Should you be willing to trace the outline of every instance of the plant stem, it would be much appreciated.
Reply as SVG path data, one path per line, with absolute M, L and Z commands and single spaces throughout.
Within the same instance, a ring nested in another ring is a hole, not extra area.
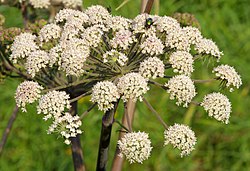
M 72 137 L 70 138 L 71 142 L 72 155 L 74 166 L 74 170 L 77 171 L 85 171 L 85 166 L 83 160 L 83 154 L 80 142 L 80 135 L 75 136 L 77 137 Z M 76 101 L 72 103 L 71 104 L 72 107 L 70 111 L 71 115 L 76 115 L 77 113 L 77 101 Z
M 6 127 L 4 132 L 2 136 L 2 138 L 0 144 L 0 155 L 1 155 L 5 144 L 6 144 L 7 139 L 11 129 L 15 120 L 17 116 L 18 111 L 18 107 L 16 105 L 11 116 L 8 122 L 7 127 Z
M 102 119 L 102 125 L 100 139 L 98 154 L 97 164 L 96 169 L 96 171 L 105 171 L 108 159 L 108 153 L 110 141 L 111 135 L 112 125 L 114 121 L 114 115 L 118 105 L 119 101 L 117 103 L 116 101 L 114 108 L 111 110 L 107 111 L 104 115 Z

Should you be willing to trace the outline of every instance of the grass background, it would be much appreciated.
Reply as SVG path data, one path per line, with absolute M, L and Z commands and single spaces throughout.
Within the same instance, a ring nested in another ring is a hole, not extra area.
M 194 171 L 194 170 L 201 171 L 227 171 L 250 170 L 250 117 L 249 113 L 250 97 L 249 93 L 250 83 L 250 55 L 250 4 L 248 0 L 189 0 L 185 1 L 175 0 L 160 0 L 160 15 L 171 15 L 175 12 L 188 12 L 194 14 L 201 24 L 202 32 L 205 37 L 212 38 L 225 53 L 220 62 L 235 66 L 243 78 L 243 86 L 231 94 L 226 91 L 222 92 L 227 95 L 232 103 L 233 111 L 230 120 L 230 124 L 226 125 L 220 123 L 213 119 L 209 118 L 202 108 L 198 107 L 192 105 L 188 108 L 177 107 L 174 102 L 169 100 L 167 93 L 152 86 L 146 97 L 169 125 L 171 125 L 176 122 L 190 125 L 195 132 L 198 138 L 198 143 L 194 152 L 190 156 L 183 158 L 179 158 L 178 151 L 170 147 L 163 147 L 163 128 L 153 115 L 147 109 L 143 103 L 137 103 L 134 125 L 134 130 L 141 130 L 149 133 L 152 140 L 153 150 L 150 159 L 141 164 L 135 164 L 131 165 L 125 162 L 124 166 L 124 170 L 135 170 L 156 171 L 169 170 L 177 171 L 181 170 Z M 30 106 L 27 113 L 19 113 L 8 140 L 3 153 L 0 159 L 0 171 L 45 171 L 43 170 L 53 171 L 62 170 L 69 171 L 73 170 L 70 147 L 66 145 L 54 135 L 47 135 L 46 130 L 49 124 L 44 122 L 41 116 L 37 115 L 35 111 L 35 106 Z M 87 170 L 95 170 L 95 165 L 97 157 L 97 150 L 101 125 L 102 113 L 95 110 L 84 118 L 82 129 L 84 130 L 81 139 Z M 14 107 L 14 93 L 19 81 L 8 79 L 0 85 L 0 137 Z M 94 4 L 101 4 L 105 6 L 111 6 L 113 14 L 125 16 L 131 18 L 135 17 L 139 13 L 140 5 L 140 0 L 132 0 L 118 11 L 113 10 L 123 1 L 121 0 L 104 2 L 100 0 L 84 0 L 84 8 Z M 17 9 L 4 6 L 0 6 L 0 13 L 4 14 L 6 18 L 6 26 L 21 26 L 21 22 L 20 13 Z M 212 68 L 200 62 L 195 65 L 196 71 L 192 78 L 208 78 Z M 218 84 L 205 84 L 196 86 L 199 93 L 195 100 L 200 100 L 204 94 L 214 91 L 218 91 Z M 113 129 L 111 147 L 109 155 L 109 171 L 113 156 L 118 134 L 119 133 L 115 131 L 119 128 L 116 124 Z M 89 99 L 85 98 L 79 102 L 79 113 L 83 112 L 90 104 Z M 121 104 L 116 115 L 118 119 L 122 117 L 122 105 Z M 156 11 L 153 9 L 152 14 Z

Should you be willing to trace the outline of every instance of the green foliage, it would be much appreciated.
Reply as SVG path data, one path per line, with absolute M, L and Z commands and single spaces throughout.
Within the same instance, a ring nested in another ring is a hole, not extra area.
M 153 86 L 146 97 L 167 123 L 171 125 L 175 122 L 189 124 L 196 133 L 198 139 L 198 143 L 195 150 L 190 156 L 183 158 L 179 158 L 178 151 L 169 146 L 163 148 L 163 128 L 154 116 L 146 107 L 143 103 L 138 102 L 135 116 L 134 129 L 148 132 L 150 136 L 154 148 L 150 159 L 143 164 L 135 164 L 131 165 L 125 161 L 124 170 L 153 170 L 157 171 L 166 170 L 176 171 L 183 170 L 197 170 L 201 171 L 210 170 L 220 171 L 225 170 L 250 170 L 250 121 L 248 111 L 250 100 L 249 92 L 250 88 L 250 74 L 249 59 L 250 49 L 250 5 L 248 0 L 196 0 L 184 1 L 168 0 L 166 1 L 160 1 L 160 15 L 171 15 L 175 12 L 187 12 L 195 15 L 200 23 L 202 33 L 208 37 L 212 37 L 225 54 L 222 58 L 222 62 L 234 66 L 242 76 L 243 80 L 243 85 L 241 89 L 232 93 L 224 92 L 229 98 L 232 103 L 233 111 L 229 125 L 225 125 L 207 116 L 203 109 L 192 105 L 188 108 L 177 107 L 174 101 L 170 101 L 167 94 L 164 90 L 158 90 Z M 64 144 L 61 139 L 54 136 L 46 134 L 46 130 L 49 124 L 43 121 L 41 116 L 36 114 L 34 106 L 31 106 L 28 113 L 19 113 L 6 145 L 0 161 L 0 170 L 23 170 L 27 171 L 36 170 L 73 170 L 70 147 Z M 102 113 L 95 109 L 84 118 L 82 128 L 84 132 L 82 135 L 82 142 L 85 161 L 88 170 L 95 170 L 95 165 L 97 158 L 97 148 L 100 134 Z M 14 92 L 19 82 L 7 79 L 3 85 L 0 85 L 0 137 L 14 107 Z M 134 17 L 139 13 L 140 5 L 140 0 L 130 1 L 117 11 L 114 10 L 124 1 L 86 1 L 84 3 L 84 7 L 99 3 L 105 6 L 111 6 L 112 13 L 122 15 L 130 18 Z M 10 13 L 9 7 L 1 6 L 0 11 L 6 18 L 6 26 L 21 26 L 22 22 L 19 11 L 11 9 Z M 107 170 L 110 170 L 117 138 L 118 134 L 119 126 L 115 125 L 113 131 L 109 160 L 109 166 Z M 203 92 L 195 99 L 200 100 L 204 94 L 214 91 L 218 91 L 218 84 L 207 84 L 197 85 L 197 90 L 209 90 Z M 205 70 L 194 73 L 194 78 L 209 78 L 212 69 L 208 67 L 208 71 Z M 88 99 L 80 100 L 79 109 L 79 115 L 91 104 Z M 121 119 L 122 107 L 121 103 L 117 113 L 117 119 Z M 195 67 L 207 67 L 201 60 Z

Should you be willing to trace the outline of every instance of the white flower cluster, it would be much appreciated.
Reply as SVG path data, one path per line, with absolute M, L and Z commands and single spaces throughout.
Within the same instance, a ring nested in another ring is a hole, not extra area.
M 31 52 L 27 58 L 27 60 L 25 64 L 25 69 L 26 69 L 28 74 L 32 76 L 30 77 L 35 77 L 36 73 L 40 71 L 40 69 L 45 68 L 49 62 L 49 56 L 47 52 L 42 50 L 36 50 L 38 51 Z
M 107 20 L 107 27 L 108 27 L 114 31 L 124 30 L 128 30 L 130 26 L 131 21 L 129 19 L 119 16 L 111 16 L 113 17 L 109 20 Z
M 107 111 L 114 108 L 114 106 L 113 102 L 115 102 L 119 99 L 120 95 L 119 95 L 117 87 L 112 82 L 108 81 L 101 81 L 103 82 L 99 82 L 92 88 L 91 101 L 95 103 L 95 101 L 98 105 L 99 110 L 106 112 Z
M 38 47 L 35 42 L 36 36 L 29 33 L 21 33 L 20 35 L 16 36 L 14 41 L 11 47 L 12 54 L 10 55 L 10 59 L 11 59 L 13 63 L 17 63 L 17 60 L 22 59 L 26 57 L 32 52 L 37 50 L 38 48 Z
M 120 78 L 117 85 L 119 93 L 121 94 L 121 98 L 122 98 L 124 102 L 126 102 L 130 99 L 133 99 L 131 100 L 136 101 L 138 98 L 141 102 L 142 101 L 142 97 L 149 89 L 149 87 L 147 85 L 147 80 L 144 78 L 138 73 L 128 73 Z
M 88 15 L 90 20 L 89 20 L 91 24 L 107 24 L 107 21 L 111 20 L 111 16 L 112 17 L 107 10 L 107 9 L 99 5 L 93 5 L 95 6 L 88 7 L 84 13 Z
M 24 81 L 18 86 L 15 95 L 15 100 L 18 107 L 20 107 L 23 112 L 27 112 L 25 106 L 27 105 L 25 104 L 30 104 L 34 102 L 39 99 L 41 95 L 40 95 L 43 88 L 43 87 L 38 84 L 37 82 L 29 81 Z
M 133 33 L 144 33 L 146 35 L 150 35 L 154 34 L 156 30 L 154 26 L 152 25 L 149 27 L 151 28 L 145 27 L 146 23 L 146 19 L 151 18 L 153 22 L 158 20 L 159 16 L 146 14 L 147 13 L 142 13 L 144 14 L 140 14 L 135 17 L 132 22 L 132 27 Z
M 107 51 L 103 56 L 103 61 L 104 63 L 108 62 L 113 63 L 117 62 L 120 66 L 124 66 L 128 59 L 126 55 L 122 53 L 115 50 L 110 50 L 112 51 Z
M 141 45 L 140 48 L 142 49 L 142 53 L 144 54 L 148 54 L 152 56 L 154 55 L 158 55 L 163 54 L 164 45 L 162 44 L 161 40 L 156 37 L 157 36 L 152 35 L 147 38 L 146 39 Z
M 41 97 L 38 104 L 37 109 L 38 114 L 42 113 L 46 115 L 44 118 L 44 120 L 46 120 L 53 117 L 54 118 L 60 117 L 65 110 L 66 109 L 70 109 L 69 96 L 66 92 L 53 90 L 54 91 L 50 91 L 46 94 Z
M 82 35 L 83 40 L 87 41 L 86 42 L 86 44 L 88 44 L 90 46 L 97 47 L 100 43 L 102 41 L 101 37 L 102 39 L 102 35 L 103 33 L 99 25 L 95 25 L 91 27 L 89 27 L 87 28 Z
M 51 3 L 51 1 L 55 1 L 57 4 L 61 3 L 66 7 L 71 8 L 75 8 L 81 6 L 82 6 L 82 0 L 29 0 L 29 3 L 35 8 L 50 8 L 48 7 L 54 3 Z M 26 0 L 19 0 L 20 3 Z
M 168 145 L 169 144 L 173 145 L 174 148 L 178 148 L 181 152 L 181 157 L 188 155 L 193 151 L 197 140 L 196 141 L 195 133 L 187 126 L 179 124 L 174 124 L 174 125 L 169 127 L 168 129 L 164 131 L 164 136 L 165 140 L 164 145 Z
M 223 52 L 221 52 L 216 44 L 212 40 L 208 39 L 202 38 L 199 42 L 195 44 L 195 49 L 198 53 L 203 54 L 211 55 L 217 58 L 218 62 L 219 60 L 223 54 Z
M 31 5 L 35 8 L 48 8 L 50 4 L 50 0 L 29 0 Z
M 150 78 L 152 77 L 154 79 L 159 76 L 159 77 L 163 77 L 164 75 L 165 67 L 163 61 L 162 62 L 159 58 L 155 57 L 149 57 L 149 58 L 140 63 L 139 72 L 144 78 Z
M 180 25 L 177 20 L 171 17 L 167 16 L 164 16 L 162 17 L 157 18 L 156 22 L 155 20 L 155 24 L 158 31 L 159 30 L 161 32 L 166 32 L 166 34 L 169 34 L 172 30 L 176 30 L 180 29 Z
M 225 79 L 226 83 L 226 87 L 230 88 L 230 92 L 232 92 L 234 90 L 233 87 L 236 87 L 237 89 L 242 85 L 242 81 L 240 75 L 236 72 L 234 68 L 228 65 L 220 65 L 213 69 L 213 73 L 222 80 L 224 81 Z
M 127 160 L 131 163 L 136 163 L 134 162 L 142 163 L 142 162 L 150 157 L 151 149 L 152 151 L 151 142 L 147 133 L 142 132 L 138 131 L 140 132 L 136 132 L 126 133 L 122 139 L 118 141 L 118 148 L 119 148 L 121 153 L 118 155 L 121 157 L 125 156 Z
M 187 36 L 188 37 L 189 45 L 195 45 L 200 42 L 200 41 L 202 38 L 201 32 L 199 31 L 200 30 L 194 27 L 188 26 L 186 27 L 185 27 L 182 29 Z
M 220 93 L 214 93 L 216 92 L 209 94 L 205 96 L 202 103 L 201 104 L 208 113 L 208 114 L 210 117 L 214 117 L 216 120 L 221 121 L 227 124 L 229 123 L 229 119 L 231 111 L 231 104 L 228 98 L 224 95 Z
M 194 63 L 193 57 L 189 52 L 183 51 L 176 51 L 171 54 L 169 58 L 169 62 L 172 66 L 174 72 L 179 72 L 177 73 L 183 74 L 189 76 L 190 76 L 193 71 L 194 71 L 193 66 L 193 61 Z
M 61 0 L 64 5 L 69 8 L 76 8 L 82 6 L 82 2 L 83 4 L 82 0 Z
M 53 24 L 48 24 L 46 25 L 40 30 L 39 35 L 39 39 L 42 43 L 43 41 L 47 42 L 52 39 L 56 39 L 60 37 L 61 30 L 60 26 L 57 25 L 52 23 Z
M 170 95 L 170 99 L 172 100 L 176 98 L 177 100 L 176 104 L 180 106 L 183 102 L 183 107 L 187 107 L 188 105 L 196 94 L 195 87 L 193 82 L 188 76 L 182 75 L 177 75 L 170 79 L 164 86 L 168 88 L 167 91 Z
M 136 37 L 132 36 L 132 32 L 128 30 L 121 30 L 117 32 L 116 31 L 114 38 L 110 41 L 111 45 L 113 48 L 117 48 L 119 47 L 123 49 L 123 50 L 127 50 L 130 45 L 135 42 L 135 38 Z
M 185 31 L 181 28 L 178 28 L 180 29 L 170 31 L 166 36 L 166 38 L 165 43 L 166 47 L 173 49 L 175 49 L 181 51 L 190 51 L 189 37 L 188 36 Z
M 55 118 L 55 119 L 52 124 L 47 131 L 49 135 L 50 134 L 54 132 L 59 133 L 65 138 L 65 144 L 69 145 L 70 143 L 69 137 L 75 137 L 78 135 L 76 134 L 81 134 L 82 132 L 79 128 L 82 124 L 82 123 L 79 116 L 73 116 L 69 113 L 66 112 L 65 115 Z

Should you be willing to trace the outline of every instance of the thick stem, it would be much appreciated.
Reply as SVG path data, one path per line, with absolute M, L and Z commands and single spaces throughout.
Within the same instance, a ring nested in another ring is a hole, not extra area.
M 74 170 L 77 171 L 85 171 L 85 168 L 83 160 L 83 154 L 80 141 L 80 135 L 78 135 L 75 137 L 70 138 L 71 142 L 72 155 L 74 166 Z M 77 101 L 72 103 L 71 104 L 71 109 L 70 111 L 71 115 L 76 115 L 77 113 Z
M 133 125 L 129 125 L 133 123 L 135 109 L 135 105 L 136 103 L 131 100 L 129 100 L 126 104 L 124 113 L 122 121 L 122 125 L 127 128 L 128 128 Z M 121 152 L 120 151 L 117 145 L 115 155 L 112 166 L 112 171 L 121 171 L 122 169 L 123 162 L 123 158 L 122 158 L 117 155 Z M 123 129 L 120 131 L 119 138 L 119 139 L 123 138 L 124 135 L 127 130 Z M 129 117 L 129 121 L 127 120 Z
M 107 111 L 104 115 L 102 121 L 102 127 L 101 131 L 100 140 L 99 146 L 97 163 L 96 170 L 99 171 L 105 171 L 108 159 L 108 153 L 110 141 L 112 128 L 112 125 L 114 121 L 114 115 L 118 105 L 118 101 L 117 103 L 115 103 L 114 109 Z
M 0 155 L 1 155 L 5 144 L 6 144 L 7 139 L 11 129 L 15 120 L 17 116 L 18 111 L 18 107 L 16 105 L 11 116 L 8 122 L 7 127 L 6 127 L 1 140 L 0 145 Z

